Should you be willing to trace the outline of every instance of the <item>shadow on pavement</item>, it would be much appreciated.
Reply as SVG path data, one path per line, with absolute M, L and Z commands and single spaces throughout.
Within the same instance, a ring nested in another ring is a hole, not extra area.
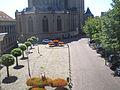
M 20 58 L 20 60 L 27 60 L 29 58 L 27 57 L 23 57 L 25 58 Z
M 66 88 L 62 87 L 58 87 L 54 90 L 69 90 Z
M 12 68 L 16 69 L 20 69 L 24 67 L 24 65 L 17 65 L 19 66 L 15 66 Z
M 65 42 L 67 45 L 67 43 L 71 43 L 73 41 L 77 41 L 81 39 L 82 38 L 89 38 L 86 36 L 79 36 L 75 37 L 62 40 L 61 41 Z
M 7 84 L 15 82 L 18 78 L 15 76 L 11 76 L 10 77 L 6 77 L 2 80 L 2 84 L 3 83 Z

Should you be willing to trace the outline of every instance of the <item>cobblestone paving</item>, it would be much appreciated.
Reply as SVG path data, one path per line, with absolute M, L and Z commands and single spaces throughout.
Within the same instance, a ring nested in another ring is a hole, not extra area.
M 60 78 L 64 78 L 66 79 L 69 75 L 68 76 L 69 68 L 68 53 L 68 49 L 66 45 L 63 47 L 51 47 L 51 48 L 47 45 L 41 45 L 40 43 L 39 48 L 40 50 L 40 54 L 38 54 L 38 49 L 37 49 L 38 47 L 36 46 L 33 47 L 36 49 L 32 49 L 33 54 L 32 52 L 29 56 L 29 59 L 31 74 L 32 77 L 36 77 L 41 75 L 41 73 L 45 72 L 46 76 L 47 76 L 54 79 L 60 77 Z M 10 66 L 9 71 L 10 69 L 10 75 L 13 76 L 17 77 L 17 80 L 15 82 L 7 84 L 3 83 L 1 84 L 2 88 L 2 90 L 28 90 L 29 87 L 25 85 L 26 79 L 28 79 L 29 78 L 28 71 L 27 65 L 28 66 L 27 60 L 19 60 L 19 61 L 19 65 L 23 65 L 24 67 L 20 69 L 14 69 L 12 68 L 16 65 Z M 1 70 L 1 81 L 2 83 L 4 78 L 5 80 L 6 74 L 6 69 L 4 66 Z M 47 87 L 46 86 L 47 90 L 55 90 L 52 88 Z M 18 58 L 20 59 L 22 57 Z

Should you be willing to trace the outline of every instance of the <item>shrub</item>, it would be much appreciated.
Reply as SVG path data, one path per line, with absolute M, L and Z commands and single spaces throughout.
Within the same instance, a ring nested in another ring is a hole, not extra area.
M 27 41 L 24 43 L 27 47 L 27 48 L 33 44 L 29 41 Z
M 64 44 L 64 42 L 57 42 L 60 44 Z
M 20 56 L 21 56 L 22 52 L 22 50 L 18 48 L 16 48 L 12 50 L 11 53 L 12 55 L 16 57 L 16 66 L 18 66 L 18 61 L 17 57 Z
M 33 36 L 30 38 L 32 38 L 35 43 L 37 41 L 37 37 Z
M 35 80 L 39 80 L 41 78 L 39 77 L 33 77 L 31 78 L 26 81 L 26 85 L 29 86 L 33 86 L 33 84 Z
M 60 41 L 58 40 L 53 40 L 54 43 L 58 43 Z
M 53 80 L 52 86 L 57 87 L 66 86 L 68 82 L 64 79 L 60 78 L 56 78 L 58 79 Z
M 47 44 L 49 45 L 54 45 L 54 43 L 52 42 L 50 43 Z
M 51 84 L 52 84 L 52 79 L 51 79 L 47 77 L 46 78 L 44 81 L 41 77 L 34 77 L 29 79 L 26 81 L 27 86 L 31 86 L 38 87 L 43 86 L 41 87 L 46 86 L 47 86 Z
M 23 57 L 24 59 L 24 52 L 27 48 L 28 47 L 24 44 L 20 44 L 22 45 L 19 45 L 19 47 L 22 51 Z
M 1 61 L 2 65 L 6 66 L 7 70 L 7 77 L 9 77 L 9 66 L 13 65 L 15 60 L 14 56 L 9 54 L 4 54 L 3 56 L 2 54 Z
M 33 41 L 34 41 L 32 38 L 28 38 L 27 41 L 30 41 L 33 45 Z

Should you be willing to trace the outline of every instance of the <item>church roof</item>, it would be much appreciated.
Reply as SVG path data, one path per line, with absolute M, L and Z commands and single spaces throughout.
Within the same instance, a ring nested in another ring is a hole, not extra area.
M 89 8 L 86 9 L 88 10 L 84 13 L 87 14 L 92 14 Z
M 9 16 L 5 13 L 1 11 L 0 12 L 0 21 L 16 21 L 14 19 Z

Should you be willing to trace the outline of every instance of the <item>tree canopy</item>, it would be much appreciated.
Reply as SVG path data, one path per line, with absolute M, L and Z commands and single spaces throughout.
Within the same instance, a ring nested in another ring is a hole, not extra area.
M 100 45 L 106 50 L 112 53 L 120 53 L 120 0 L 113 0 L 112 4 L 110 5 L 112 5 L 112 9 L 107 12 L 106 13 L 104 16 L 92 18 L 88 18 L 83 28 L 85 33 L 89 36 L 91 40 L 94 40 L 94 44 L 96 45 Z

